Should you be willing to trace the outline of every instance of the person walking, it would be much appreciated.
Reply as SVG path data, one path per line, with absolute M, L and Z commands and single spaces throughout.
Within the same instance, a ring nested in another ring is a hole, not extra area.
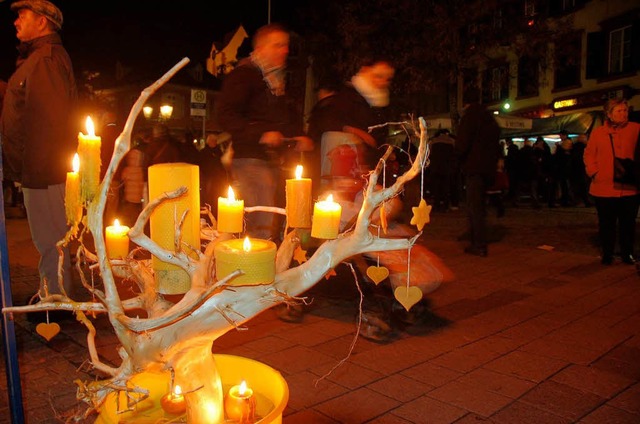
M 285 71 L 289 48 L 289 34 L 283 26 L 274 23 L 259 28 L 253 38 L 253 50 L 249 57 L 241 60 L 236 68 L 225 77 L 218 100 L 218 115 L 222 130 L 231 134 L 234 155 L 231 167 L 237 197 L 243 199 L 245 206 L 276 206 L 280 183 L 279 154 L 287 139 L 295 141 L 295 151 L 313 151 L 313 142 L 303 132 L 301 115 L 297 116 L 293 102 L 286 89 Z M 266 212 L 255 212 L 247 215 L 247 233 L 254 237 L 279 241 L 281 229 L 274 214 Z
M 64 200 L 66 172 L 70 170 L 76 146 L 77 133 L 74 123 L 80 119 L 73 113 L 77 98 L 77 90 L 71 61 L 58 33 L 63 23 L 63 13 L 51 2 L 43 0 L 15 1 L 10 8 L 18 13 L 14 24 L 19 42 L 16 69 L 8 81 L 0 124 L 0 135 L 2 139 L 3 163 L 5 178 L 22 184 L 25 206 L 33 242 L 39 254 L 40 296 L 45 296 L 45 281 L 49 293 L 60 293 L 60 283 L 69 294 L 71 290 L 71 272 L 68 248 L 64 248 L 63 281 L 58 280 L 59 255 L 55 244 L 66 236 L 67 229 Z
M 486 208 L 486 191 L 493 183 L 495 177 L 500 150 L 499 138 L 500 134 L 500 129 L 493 116 L 483 104 L 473 103 L 465 106 L 458 130 L 455 147 L 461 162 L 461 169 L 465 176 L 466 186 L 466 204 L 468 217 L 469 233 L 471 244 L 464 251 L 468 254 L 484 257 L 488 255 L 487 241 Z
M 452 179 L 456 177 L 454 167 L 454 147 L 455 141 L 450 135 L 449 130 L 444 129 L 437 131 L 430 143 L 430 163 L 429 168 L 432 187 L 434 211 L 441 212 L 446 212 L 452 204 L 451 193 Z
M 639 191 L 635 181 L 628 183 L 614 181 L 614 158 L 634 158 L 638 138 L 640 134 L 640 124 L 628 121 L 628 105 L 625 99 L 609 99 L 604 107 L 606 117 L 605 124 L 593 130 L 584 152 L 584 161 L 587 175 L 591 178 L 590 193 L 594 198 L 598 217 L 598 227 L 602 253 L 601 264 L 610 266 L 613 262 L 616 239 L 616 225 L 618 232 L 621 261 L 626 264 L 632 264 L 636 262 L 633 251 L 634 247 L 636 222 L 639 206 L 638 195 Z M 635 178 L 631 174 L 630 179 Z

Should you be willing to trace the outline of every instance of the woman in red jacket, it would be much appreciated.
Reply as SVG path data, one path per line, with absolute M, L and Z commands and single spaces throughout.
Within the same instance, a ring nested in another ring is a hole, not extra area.
M 625 184 L 614 182 L 614 156 L 620 158 L 633 158 L 638 136 L 640 132 L 640 124 L 628 121 L 628 106 L 626 100 L 618 99 L 610 99 L 605 105 L 606 121 L 604 125 L 595 129 L 592 133 L 584 153 L 584 160 L 587 174 L 592 178 L 590 193 L 595 199 L 599 224 L 599 234 L 602 250 L 602 264 L 607 265 L 612 264 L 616 238 L 616 223 L 618 227 L 621 259 L 625 264 L 635 264 L 635 259 L 633 255 L 636 221 L 639 205 L 638 187 L 634 184 Z

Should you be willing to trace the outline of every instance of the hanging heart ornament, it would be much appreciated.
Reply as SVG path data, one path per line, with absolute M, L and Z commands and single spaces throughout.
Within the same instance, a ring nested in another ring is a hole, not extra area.
M 407 311 L 422 299 L 423 295 L 422 291 L 417 287 L 407 287 L 403 286 L 401 287 L 397 287 L 394 291 L 394 296 L 402 305 Z
M 54 337 L 60 332 L 60 328 L 59 324 L 55 323 L 41 323 L 36 326 L 36 332 L 48 341 L 49 341 Z
M 369 266 L 366 272 L 367 276 L 377 285 L 384 280 L 389 276 L 389 271 L 386 267 L 382 266 Z

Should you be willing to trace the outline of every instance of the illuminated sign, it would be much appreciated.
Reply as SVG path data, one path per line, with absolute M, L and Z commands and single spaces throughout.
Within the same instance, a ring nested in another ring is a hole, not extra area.
M 553 108 L 557 110 L 558 109 L 574 106 L 578 103 L 576 98 L 572 98 L 572 99 L 561 100 L 553 102 Z

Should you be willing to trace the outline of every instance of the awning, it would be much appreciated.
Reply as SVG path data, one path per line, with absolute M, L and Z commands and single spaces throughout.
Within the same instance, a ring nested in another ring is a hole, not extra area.
M 522 128 L 503 128 L 501 132 L 501 137 L 531 137 L 557 134 L 563 130 L 570 134 L 581 134 L 590 133 L 596 127 L 602 125 L 604 119 L 603 112 L 595 111 L 579 113 L 558 116 L 547 118 L 531 119 L 532 123 L 530 129 Z
M 532 119 L 518 117 L 506 116 L 495 115 L 494 117 L 500 128 L 506 129 L 523 130 L 528 129 L 532 129 Z

